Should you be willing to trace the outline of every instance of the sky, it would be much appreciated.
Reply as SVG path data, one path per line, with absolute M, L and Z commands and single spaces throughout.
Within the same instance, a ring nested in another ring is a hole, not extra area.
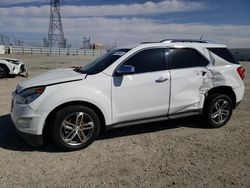
M 89 36 L 92 42 L 101 43 L 110 46 L 116 44 L 119 46 L 129 45 L 145 41 L 159 41 L 166 38 L 188 38 L 197 39 L 203 36 L 203 38 L 212 41 L 225 44 L 231 48 L 250 48 L 250 0 L 152 0 L 91 0 L 61 0 L 61 11 L 63 28 L 65 37 L 72 47 L 82 47 L 83 36 Z M 0 0 L 0 34 L 11 36 L 24 41 L 39 44 L 43 44 L 43 38 L 47 36 L 49 24 L 49 0 Z

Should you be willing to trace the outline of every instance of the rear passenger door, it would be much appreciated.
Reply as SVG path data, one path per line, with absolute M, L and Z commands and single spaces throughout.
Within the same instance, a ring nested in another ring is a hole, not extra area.
M 170 49 L 168 56 L 168 62 L 170 70 L 171 80 L 171 89 L 170 104 L 169 115 L 173 115 L 180 114 L 186 112 L 195 112 L 201 110 L 203 106 L 204 100 L 204 94 L 206 90 L 212 83 L 212 76 L 211 72 L 206 68 L 209 62 L 204 56 L 194 49 L 190 48 L 178 48 L 174 49 Z

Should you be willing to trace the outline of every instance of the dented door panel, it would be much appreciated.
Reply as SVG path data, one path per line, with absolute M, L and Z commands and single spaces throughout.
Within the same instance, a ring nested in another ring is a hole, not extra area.
M 210 69 L 209 69 L 205 67 L 194 67 L 196 68 L 175 69 L 171 70 L 171 93 L 170 106 L 169 115 L 170 115 L 187 111 L 192 110 L 197 110 L 202 109 L 204 103 L 205 97 L 205 93 L 214 86 L 213 83 L 213 75 Z

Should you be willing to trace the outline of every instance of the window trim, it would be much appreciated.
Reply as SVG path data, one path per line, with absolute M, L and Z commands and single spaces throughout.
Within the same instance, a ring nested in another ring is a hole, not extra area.
M 172 47 L 168 48 L 170 52 L 171 49 L 190 49 L 195 51 L 200 55 L 208 62 L 207 65 L 203 66 L 200 65 L 192 67 L 175 68 L 171 68 L 171 56 L 170 58 L 166 58 L 168 66 L 168 69 L 171 70 L 186 69 L 195 68 L 199 68 L 199 67 L 203 68 L 207 67 L 212 63 L 211 60 L 210 60 L 196 49 L 194 48 L 189 47 L 177 48 Z
M 164 53 L 163 54 L 164 68 L 165 68 L 164 70 L 156 71 L 147 72 L 137 73 L 132 74 L 135 75 L 148 73 L 157 72 L 169 70 L 169 66 L 167 61 L 166 54 L 165 54 L 167 49 L 170 49 L 167 47 L 162 46 L 158 46 L 156 47 L 149 47 L 141 49 L 131 54 L 118 65 L 117 66 L 114 70 L 112 76 L 112 77 L 116 77 L 115 72 L 116 74 L 116 72 L 122 64 L 132 57 L 133 56 L 143 51 L 153 49 L 162 49 Z

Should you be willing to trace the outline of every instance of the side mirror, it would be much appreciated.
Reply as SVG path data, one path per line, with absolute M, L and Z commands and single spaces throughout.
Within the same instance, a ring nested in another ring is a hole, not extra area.
M 117 76 L 121 76 L 135 73 L 135 70 L 133 66 L 129 65 L 121 65 L 118 69 L 115 74 Z

